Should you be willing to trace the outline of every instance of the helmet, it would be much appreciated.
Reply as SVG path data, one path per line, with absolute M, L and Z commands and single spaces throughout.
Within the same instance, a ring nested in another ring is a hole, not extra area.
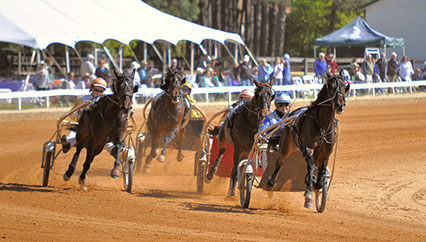
M 275 102 L 276 104 L 281 103 L 288 103 L 290 104 L 292 100 L 291 100 L 290 96 L 285 93 L 280 93 L 275 96 Z
M 105 80 L 99 77 L 97 78 L 91 83 L 91 87 L 100 87 L 104 89 L 104 91 L 107 87 L 107 84 Z
M 253 98 L 254 94 L 253 90 L 249 89 L 245 89 L 241 91 L 239 95 L 239 99 L 240 98 L 244 97 Z
M 183 87 L 187 87 L 190 91 L 191 89 L 191 92 L 193 87 L 191 83 L 187 82 L 185 82 L 182 86 Z

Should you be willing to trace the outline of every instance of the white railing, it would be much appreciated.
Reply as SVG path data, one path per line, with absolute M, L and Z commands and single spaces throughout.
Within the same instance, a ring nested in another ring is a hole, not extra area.
M 78 96 L 89 95 L 89 89 L 54 89 L 56 90 L 38 91 L 12 92 L 4 92 L 0 93 L 0 100 L 12 100 L 12 103 L 16 103 L 14 99 L 17 99 L 17 109 L 21 111 L 23 100 L 27 99 L 32 100 L 46 97 L 65 96 Z M 368 95 L 376 95 L 376 90 L 385 89 L 391 89 L 394 95 L 398 89 L 405 88 L 405 91 L 412 93 L 414 88 L 426 86 L 426 80 L 421 81 L 401 82 L 364 83 L 362 84 L 351 84 L 351 90 L 350 95 L 356 95 L 361 90 L 368 90 Z M 227 94 L 228 100 L 231 104 L 232 100 L 231 93 L 238 93 L 245 88 L 255 88 L 253 87 L 232 86 L 228 87 L 197 88 L 193 88 L 192 95 L 204 95 L 206 102 L 209 102 L 209 95 L 216 94 Z M 273 86 L 274 90 L 278 92 L 285 91 L 292 92 L 294 97 L 300 96 L 295 93 L 312 93 L 315 98 L 318 91 L 322 88 L 323 84 L 295 84 L 297 85 Z M 158 88 L 141 88 L 136 94 L 138 97 L 139 95 L 146 96 L 153 96 L 161 92 L 162 90 Z M 46 98 L 45 104 L 48 109 L 50 105 L 49 98 Z M 107 89 L 104 94 L 111 94 L 111 90 Z

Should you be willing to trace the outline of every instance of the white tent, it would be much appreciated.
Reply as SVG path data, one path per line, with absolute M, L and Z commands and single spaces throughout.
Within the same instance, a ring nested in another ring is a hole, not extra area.
M 127 45 L 133 40 L 140 40 L 151 44 L 158 40 L 163 40 L 175 45 L 180 41 L 184 40 L 199 44 L 206 39 L 214 40 L 223 44 L 228 41 L 244 45 L 244 41 L 238 34 L 226 32 L 203 26 L 184 20 L 162 12 L 139 0 L 71 0 L 0 0 L 2 6 L 0 10 L 0 41 L 19 44 L 34 48 L 45 49 L 50 43 L 60 43 L 72 47 L 79 41 L 90 41 L 102 44 L 105 40 L 113 39 Z

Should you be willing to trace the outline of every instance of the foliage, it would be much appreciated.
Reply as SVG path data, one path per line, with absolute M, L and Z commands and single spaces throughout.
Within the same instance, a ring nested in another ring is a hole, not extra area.
M 160 9 L 160 10 L 172 15 L 188 20 L 192 22 L 196 22 L 198 19 L 200 10 L 199 7 L 199 0 L 178 0 L 180 1 L 172 0 L 145 0 L 145 2 L 156 8 Z
M 356 0 L 352 1 L 340 0 L 291 0 L 291 12 L 286 20 L 285 49 L 286 52 L 294 56 L 312 56 L 314 40 L 330 33 L 330 29 L 331 13 L 333 1 L 337 8 L 334 30 L 344 26 L 351 21 L 358 15 L 361 15 L 361 11 L 360 6 L 369 1 L 365 0 Z

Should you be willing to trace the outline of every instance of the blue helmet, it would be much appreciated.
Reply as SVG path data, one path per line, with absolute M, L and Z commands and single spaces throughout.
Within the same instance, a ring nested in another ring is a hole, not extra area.
M 274 100 L 276 104 L 281 103 L 286 103 L 290 104 L 292 100 L 291 100 L 290 96 L 285 93 L 280 93 L 276 95 Z

